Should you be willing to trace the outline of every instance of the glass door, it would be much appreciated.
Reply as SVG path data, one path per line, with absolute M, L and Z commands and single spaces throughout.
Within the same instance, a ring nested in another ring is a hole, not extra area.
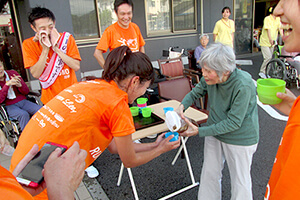
M 4 67 L 8 70 L 12 69 L 16 71 L 21 75 L 25 82 L 27 79 L 26 70 L 24 69 L 22 53 L 20 44 L 17 31 L 15 27 L 16 27 L 15 21 L 13 16 L 13 11 L 10 4 L 8 3 L 11 1 L 1 1 L 1 3 L 3 3 L 0 7 L 1 10 L 0 15 L 0 58 L 4 63 Z
M 236 28 L 235 37 L 235 49 L 237 54 L 241 54 L 250 53 L 252 52 L 252 40 L 253 14 L 253 0 L 235 0 L 234 9 L 235 7 L 235 24 Z

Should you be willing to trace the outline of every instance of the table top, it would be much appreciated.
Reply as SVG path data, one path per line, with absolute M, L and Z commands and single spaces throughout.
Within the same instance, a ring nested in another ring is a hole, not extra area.
M 150 127 L 139 130 L 132 134 L 132 139 L 134 140 L 143 138 L 148 136 L 151 135 L 163 132 L 168 131 L 168 129 L 165 123 L 160 124 L 156 125 Z M 165 107 L 173 107 L 175 110 L 180 104 L 180 102 L 176 100 L 169 100 L 171 101 L 167 101 L 151 105 L 147 106 L 154 109 L 152 110 L 155 114 L 163 119 L 165 119 L 165 117 L 163 109 Z M 204 113 L 191 107 L 189 107 L 184 113 L 184 115 L 196 121 L 199 121 L 204 120 L 208 118 L 207 114 Z

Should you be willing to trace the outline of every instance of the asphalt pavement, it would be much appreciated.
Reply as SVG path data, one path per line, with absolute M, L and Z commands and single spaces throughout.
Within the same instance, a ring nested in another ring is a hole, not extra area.
M 173 167 L 171 164 L 177 150 L 173 151 L 166 153 L 144 165 L 132 169 L 134 179 L 138 193 L 140 199 L 157 199 L 191 184 L 191 180 L 188 171 L 185 159 L 179 158 Z M 254 155 L 251 172 L 253 185 L 253 200 L 263 200 L 265 190 L 272 168 L 273 163 L 277 150 L 286 122 L 272 118 L 260 106 L 258 108 L 260 131 L 260 138 L 257 150 Z M 132 190 L 127 171 L 124 170 L 121 186 L 117 187 L 117 181 L 121 163 L 118 155 L 112 155 L 107 150 L 94 162 L 94 166 L 100 171 L 100 176 L 96 178 L 110 200 L 121 200 L 134 199 Z M 196 136 L 188 138 L 187 147 L 196 181 L 200 181 L 200 176 L 203 159 L 203 138 Z M 245 66 L 240 66 L 240 68 L 250 73 L 255 81 L 258 79 L 258 74 L 262 59 L 262 54 L 260 52 L 236 57 L 240 59 L 252 60 L 253 65 Z M 227 166 L 223 169 L 222 192 L 222 200 L 230 200 L 230 178 Z M 195 187 L 172 198 L 173 199 L 192 200 L 197 199 L 198 187 Z M 290 89 L 298 96 L 300 93 L 293 85 Z M 141 142 L 151 142 L 153 139 L 144 138 Z

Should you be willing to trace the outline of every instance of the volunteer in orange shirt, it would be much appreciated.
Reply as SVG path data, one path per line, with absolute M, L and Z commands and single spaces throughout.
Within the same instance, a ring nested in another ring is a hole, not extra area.
M 105 61 L 103 54 L 107 51 L 108 47 L 110 51 L 120 46 L 128 46 L 133 52 L 140 51 L 145 53 L 144 47 L 145 43 L 139 28 L 136 24 L 131 22 L 133 14 L 133 2 L 130 0 L 115 0 L 114 4 L 114 8 L 116 15 L 118 19 L 117 22 L 111 25 L 107 28 L 105 30 L 95 50 L 94 55 L 101 67 L 103 68 Z
M 135 131 L 133 120 L 128 104 L 132 102 L 137 98 L 145 93 L 150 84 L 153 80 L 154 76 L 153 68 L 149 59 L 144 53 L 138 52 L 133 53 L 126 45 L 115 49 L 109 54 L 105 63 L 105 70 L 102 79 L 95 80 L 77 83 L 69 87 L 60 93 L 37 112 L 31 119 L 23 131 L 15 151 L 11 160 L 11 170 L 13 170 L 18 162 L 23 158 L 33 144 L 38 144 L 40 148 L 47 142 L 52 142 L 64 145 L 69 146 L 75 141 L 79 142 L 81 148 L 87 150 L 86 167 L 95 161 L 107 147 L 111 153 L 118 153 L 125 167 L 130 168 L 146 163 L 165 152 L 177 148 L 180 144 L 179 140 L 174 142 L 168 142 L 173 136 L 163 139 L 164 134 L 160 135 L 155 142 L 151 143 L 138 144 L 132 142 L 132 135 Z
M 18 164 L 12 174 L 0 165 L 0 193 L 2 198 L 9 199 L 24 199 L 32 200 L 34 195 L 36 195 L 45 189 L 47 184 L 49 199 L 62 199 L 62 197 L 65 199 L 74 199 L 74 192 L 78 187 L 83 177 L 84 173 L 85 162 L 84 161 L 87 155 L 86 151 L 79 148 L 79 144 L 75 142 L 62 156 L 59 148 L 51 154 L 48 160 L 45 164 L 44 169 L 44 181 L 39 187 L 34 189 L 26 186 L 21 186 L 17 181 L 15 177 L 19 174 L 29 161 L 37 154 L 38 150 L 38 146 L 34 145 L 29 152 Z M 4 133 L 0 129 L 0 152 L 2 147 L 8 142 L 5 137 Z
M 300 160 L 300 115 L 299 117 L 300 109 L 300 97 L 296 98 L 288 89 L 286 94 L 281 93 L 277 93 L 277 96 L 284 100 L 279 104 L 273 106 L 284 113 L 290 115 L 282 137 L 274 163 L 271 175 L 267 187 L 265 195 L 265 200 L 290 200 L 299 198 L 300 194 L 300 176 L 299 172 Z M 289 52 L 300 52 L 300 0 L 281 0 L 276 7 L 273 13 L 276 17 L 280 17 L 280 20 L 283 26 L 283 38 L 285 50 Z
M 76 82 L 77 82 L 75 71 L 80 70 L 80 62 L 81 58 L 73 36 L 66 32 L 58 34 L 55 28 L 55 15 L 49 10 L 47 8 L 35 7 L 32 11 L 28 18 L 32 29 L 36 32 L 36 36 L 24 40 L 22 48 L 25 68 L 29 69 L 33 77 L 39 79 L 42 86 L 42 92 L 41 101 L 45 104 L 61 91 Z M 53 40 L 57 38 L 59 40 Z

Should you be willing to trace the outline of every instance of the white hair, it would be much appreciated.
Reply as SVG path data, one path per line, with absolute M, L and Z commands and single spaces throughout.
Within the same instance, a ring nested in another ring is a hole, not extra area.
M 206 65 L 206 67 L 216 71 L 221 81 L 223 74 L 227 72 L 231 73 L 235 70 L 236 66 L 235 59 L 235 55 L 232 47 L 225 45 L 221 43 L 216 43 L 209 45 L 202 53 L 200 59 L 200 66 L 202 66 Z
M 202 34 L 199 36 L 199 40 L 201 40 L 204 36 L 208 38 L 206 39 L 209 39 L 209 35 L 207 34 Z

